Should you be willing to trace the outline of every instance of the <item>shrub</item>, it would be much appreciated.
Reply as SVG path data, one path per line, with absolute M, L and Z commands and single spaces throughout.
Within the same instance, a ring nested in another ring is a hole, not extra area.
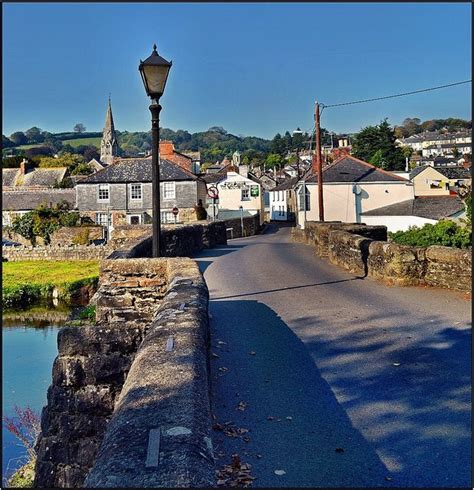
M 411 227 L 406 231 L 390 232 L 389 236 L 392 241 L 399 244 L 425 247 L 433 245 L 439 245 L 460 248 L 466 248 L 472 245 L 472 232 L 470 227 L 465 226 L 461 226 L 450 220 L 441 220 L 435 224 L 427 224 L 422 227 Z
M 88 305 L 79 312 L 79 319 L 84 320 L 86 320 L 95 321 L 96 317 L 96 309 L 95 305 Z

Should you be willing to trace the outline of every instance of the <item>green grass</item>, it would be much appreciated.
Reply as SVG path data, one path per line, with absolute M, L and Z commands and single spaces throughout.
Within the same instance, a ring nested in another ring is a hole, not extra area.
M 68 144 L 72 146 L 73 147 L 77 147 L 81 145 L 86 145 L 95 146 L 96 148 L 100 148 L 101 141 L 101 137 L 89 137 L 87 138 L 72 139 L 68 140 L 66 139 L 61 141 L 64 144 Z
M 60 298 L 69 301 L 74 294 L 80 287 L 88 285 L 97 286 L 99 271 L 98 261 L 21 261 L 17 262 L 3 262 L 2 292 L 2 306 L 9 308 L 28 305 L 46 299 L 50 298 L 54 289 L 58 290 Z

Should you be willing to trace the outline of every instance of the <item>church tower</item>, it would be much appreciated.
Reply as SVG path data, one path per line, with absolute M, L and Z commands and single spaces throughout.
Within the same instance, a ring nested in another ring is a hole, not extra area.
M 118 151 L 119 149 L 113 121 L 112 111 L 110 97 L 109 98 L 105 126 L 103 131 L 103 135 L 101 143 L 100 159 L 103 164 L 109 165 L 113 163 L 114 157 L 118 156 Z

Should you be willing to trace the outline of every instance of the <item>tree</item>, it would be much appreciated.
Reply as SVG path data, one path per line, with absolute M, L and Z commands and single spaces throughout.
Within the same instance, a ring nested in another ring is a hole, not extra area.
M 23 132 L 19 131 L 12 133 L 9 138 L 16 146 L 22 145 L 27 143 L 28 141 L 27 137 L 26 136 Z
M 402 150 L 395 143 L 396 137 L 393 130 L 385 118 L 378 126 L 369 126 L 361 130 L 356 136 L 353 141 L 352 150 L 354 156 L 363 160 L 369 162 L 373 159 L 380 164 L 383 161 L 384 168 L 391 170 L 404 170 L 405 159 Z
M 50 137 L 46 139 L 45 138 L 44 145 L 46 146 L 52 150 L 54 154 L 55 153 L 59 152 L 62 148 L 63 145 L 62 141 L 54 137 Z
M 98 151 L 96 147 L 92 146 L 87 146 L 83 153 L 82 153 L 86 162 L 88 162 L 92 160 L 93 159 L 99 160 L 100 156 Z
M 9 138 L 2 134 L 2 148 L 8 148 L 14 146 L 14 144 Z
M 44 141 L 44 136 L 41 129 L 37 127 L 32 127 L 25 132 L 25 136 L 27 137 L 29 143 L 40 143 Z
M 43 146 L 38 146 L 40 147 L 35 147 L 27 149 L 25 152 L 25 156 L 30 159 L 36 156 L 52 156 L 53 152 L 51 148 Z
M 82 123 L 78 123 L 73 127 L 74 132 L 78 133 L 82 133 L 86 131 L 86 127 Z

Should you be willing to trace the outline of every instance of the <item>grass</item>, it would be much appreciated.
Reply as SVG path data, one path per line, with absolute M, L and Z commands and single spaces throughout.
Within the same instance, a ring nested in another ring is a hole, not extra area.
M 35 472 L 35 462 L 36 461 L 32 460 L 27 463 L 21 467 L 12 475 L 8 481 L 7 486 L 13 488 L 32 488 L 34 480 Z
M 67 140 L 69 139 L 62 140 L 62 143 L 71 145 L 73 147 L 77 147 L 81 145 L 89 145 L 97 147 L 95 148 L 100 148 L 101 141 L 101 137 L 88 137 L 84 138 L 74 139 Z
M 93 287 L 97 285 L 99 273 L 99 261 L 21 261 L 17 262 L 3 262 L 2 292 L 2 303 L 4 307 L 10 308 L 20 306 L 26 306 L 51 297 L 54 289 L 57 289 L 59 298 L 70 301 L 74 294 L 80 287 L 89 285 Z

